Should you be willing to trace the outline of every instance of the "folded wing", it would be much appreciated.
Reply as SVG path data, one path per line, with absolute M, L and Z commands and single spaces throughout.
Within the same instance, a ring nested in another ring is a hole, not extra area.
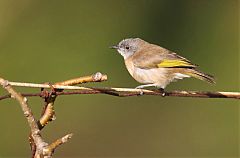
M 180 56 L 175 53 L 170 51 L 166 49 L 155 45 L 151 45 L 149 48 L 142 51 L 140 51 L 134 54 L 132 59 L 135 66 L 143 69 L 160 68 L 194 68 L 198 66 L 194 64 L 193 64 L 188 60 L 187 59 Z

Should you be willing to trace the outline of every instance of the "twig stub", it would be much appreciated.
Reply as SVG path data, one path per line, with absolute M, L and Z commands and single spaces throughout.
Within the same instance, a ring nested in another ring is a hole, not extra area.
M 54 85 L 57 86 L 55 85 L 69 86 L 73 86 L 79 84 L 91 82 L 99 82 L 106 81 L 107 79 L 107 75 L 103 74 L 99 72 L 98 72 L 94 74 L 93 75 L 81 77 L 77 78 L 64 81 L 55 83 Z
M 67 142 L 68 142 L 68 140 L 72 138 L 73 134 L 71 133 L 72 134 L 68 134 L 64 136 L 63 137 L 58 139 L 49 145 L 44 149 L 44 153 L 47 155 L 51 155 L 57 147 Z

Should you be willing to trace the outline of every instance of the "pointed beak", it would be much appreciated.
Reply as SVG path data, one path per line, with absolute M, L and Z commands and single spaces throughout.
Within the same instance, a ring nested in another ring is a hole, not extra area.
M 110 46 L 109 48 L 114 49 L 118 49 L 120 47 L 117 45 L 112 45 L 114 46 Z

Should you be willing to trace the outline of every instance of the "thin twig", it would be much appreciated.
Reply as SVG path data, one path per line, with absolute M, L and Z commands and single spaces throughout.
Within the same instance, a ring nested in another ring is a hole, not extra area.
M 56 95 L 63 95 L 84 94 L 105 94 L 124 97 L 132 96 L 147 95 L 173 96 L 178 97 L 188 97 L 209 98 L 227 98 L 240 99 L 240 92 L 222 92 L 216 91 L 218 92 L 200 91 L 175 91 L 162 93 L 161 91 L 153 90 L 140 89 L 124 88 L 93 88 L 86 87 L 72 86 L 74 85 L 87 82 L 98 82 L 107 80 L 107 76 L 98 72 L 93 75 L 89 76 L 81 77 L 78 78 L 65 81 L 56 83 L 51 87 L 50 85 L 46 84 L 25 83 L 17 82 L 9 82 L 10 85 L 15 86 L 21 87 L 42 88 L 51 88 L 65 90 L 74 90 L 76 91 L 66 92 L 56 92 Z M 30 93 L 26 94 L 21 94 L 24 96 L 30 96 L 28 97 L 37 96 L 41 96 L 42 98 L 42 94 L 38 93 Z M 10 98 L 10 95 L 6 95 L 4 96 L 0 96 L 0 100 L 7 99 L 5 98 Z
M 63 137 L 58 139 L 49 145 L 48 148 L 46 148 L 44 152 L 48 154 L 54 153 L 54 150 L 59 146 L 67 142 L 68 142 L 68 140 L 72 138 L 73 134 L 71 133 L 72 134 L 68 134 L 64 136 Z
M 107 75 L 105 75 L 99 72 L 96 73 L 90 76 L 86 76 L 73 79 L 68 80 L 55 83 L 55 85 L 71 86 L 84 83 L 93 82 L 99 82 L 106 81 L 107 79 Z
M 44 105 L 43 110 L 41 116 L 41 117 L 38 122 L 39 128 L 41 130 L 51 121 L 55 120 L 56 118 L 54 108 L 54 103 L 57 96 L 58 95 L 52 94 L 50 93 L 48 97 L 43 96 L 44 100 Z
M 52 87 L 48 84 L 40 84 L 32 83 L 14 82 L 9 82 L 9 85 L 19 87 L 39 88 L 47 88 L 62 89 L 79 90 L 84 89 L 84 87 L 72 86 L 73 85 L 89 82 L 97 82 L 106 81 L 107 79 L 107 75 L 102 74 L 99 72 L 98 72 L 91 76 L 89 76 L 81 77 L 65 81 L 56 83 L 57 84 L 51 85 L 54 87 Z
M 69 95 L 88 94 L 104 94 L 122 97 L 136 96 L 149 95 L 163 96 L 163 93 L 157 90 L 136 89 L 126 88 L 96 88 L 82 87 L 78 87 L 79 90 L 75 90 L 75 87 L 73 90 L 75 91 L 57 92 L 56 91 L 56 95 Z M 240 92 L 218 92 L 198 91 L 173 91 L 171 92 L 165 92 L 165 96 L 174 97 L 187 97 L 206 98 L 227 98 L 240 99 Z M 22 95 L 27 97 L 42 96 L 42 94 L 40 93 L 23 93 Z M 10 95 L 0 96 L 0 100 L 6 99 L 12 97 Z
M 208 98 L 227 98 L 240 99 L 240 93 L 238 92 L 217 92 L 197 91 L 181 91 L 163 92 L 156 90 L 137 89 L 123 88 L 90 88 L 92 89 L 74 91 L 64 92 L 60 92 L 55 95 L 63 95 L 82 94 L 105 94 L 122 97 L 138 96 L 147 95 L 153 95 L 167 97 L 165 96 L 174 97 L 189 97 Z
M 9 85 L 17 87 L 21 87 L 36 88 L 46 88 L 50 89 L 52 88 L 51 86 L 47 84 L 43 84 L 29 83 L 13 82 L 9 82 Z M 53 85 L 52 84 L 53 88 L 58 89 L 64 89 L 75 90 L 82 89 L 81 87 L 75 86 L 67 86 L 57 85 Z

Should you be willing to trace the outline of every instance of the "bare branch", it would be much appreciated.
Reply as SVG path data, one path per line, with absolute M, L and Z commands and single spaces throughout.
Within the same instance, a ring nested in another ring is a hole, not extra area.
M 53 95 L 53 91 L 54 93 L 58 92 L 62 92 L 64 90 L 62 89 L 54 89 L 56 85 L 69 86 L 85 83 L 90 82 L 99 82 L 107 80 L 107 76 L 99 72 L 98 72 L 94 74 L 93 75 L 81 77 L 64 81 L 58 82 L 53 85 L 49 84 L 47 85 L 51 88 L 53 88 L 51 93 L 45 92 L 47 91 L 42 91 L 45 96 L 41 96 L 44 97 L 45 103 L 41 118 L 40 119 L 38 123 L 40 127 L 39 128 L 41 129 L 49 122 L 56 119 L 55 113 L 54 110 L 54 105 L 53 107 L 57 95 Z
M 105 94 L 122 97 L 139 96 L 146 95 L 150 95 L 163 96 L 163 94 L 161 91 L 155 90 L 138 89 L 124 88 L 97 88 L 91 87 L 93 88 L 87 87 L 80 87 L 74 86 L 73 91 L 60 92 L 56 92 L 56 95 L 63 95 L 92 94 Z M 206 98 L 227 98 L 240 99 L 240 92 L 219 92 L 199 91 L 178 91 L 166 92 L 166 90 L 164 96 L 168 97 L 187 97 Z M 38 96 L 42 96 L 42 94 L 40 93 L 24 93 L 21 95 L 31 97 Z M 6 99 L 12 97 L 10 95 L 0 96 L 0 100 Z
M 98 72 L 94 74 L 94 75 L 82 77 L 77 78 L 65 81 L 56 83 L 57 84 L 51 85 L 56 89 L 63 89 L 78 90 L 87 89 L 83 87 L 73 86 L 68 86 L 71 85 L 75 85 L 83 83 L 92 82 L 97 82 L 106 81 L 107 79 L 107 75 L 102 74 L 99 72 Z M 22 87 L 39 88 L 53 88 L 48 84 L 39 84 L 31 83 L 13 82 L 8 82 L 9 85 L 18 87 Z
M 32 112 L 27 103 L 27 98 L 23 96 L 19 93 L 14 90 L 11 86 L 8 81 L 1 78 L 0 79 L 0 85 L 10 93 L 11 97 L 16 99 L 20 104 L 25 117 L 26 117 L 29 125 L 30 126 L 31 134 L 29 138 L 29 140 L 32 152 L 32 157 L 37 158 L 50 158 L 54 152 L 55 149 L 62 144 L 68 141 L 72 136 L 72 134 L 69 134 L 57 140 L 49 145 L 43 140 L 41 135 L 39 126 L 35 118 L 34 117 Z M 55 99 L 54 98 L 53 102 L 50 101 L 49 103 L 53 103 Z
M 71 133 L 72 134 L 68 134 L 64 136 L 63 137 L 58 139 L 52 143 L 46 148 L 44 152 L 49 155 L 55 152 L 53 151 L 59 146 L 67 142 L 68 142 L 68 140 L 72 138 L 73 134 Z
M 47 123 L 55 119 L 55 114 L 53 105 L 57 96 L 60 95 L 86 94 L 104 94 L 116 96 L 121 97 L 140 96 L 145 95 L 153 95 L 165 97 L 167 96 L 178 97 L 213 98 L 227 98 L 240 99 L 240 92 L 218 92 L 196 91 L 177 91 L 165 92 L 158 90 L 137 89 L 127 88 L 103 88 L 85 87 L 73 86 L 75 85 L 88 82 L 99 82 L 107 80 L 107 76 L 102 74 L 98 72 L 94 75 L 76 78 L 61 82 L 58 82 L 53 85 L 49 84 L 22 83 L 20 82 L 9 82 L 1 78 L 0 79 L 0 84 L 10 93 L 0 97 L 0 101 L 7 98 L 15 98 L 20 104 L 26 118 L 31 129 L 31 133 L 29 139 L 32 150 L 33 155 L 31 156 L 34 158 L 46 157 L 51 158 L 54 151 L 57 147 L 66 142 L 72 137 L 72 134 L 69 134 L 57 140 L 49 145 L 42 138 L 40 134 L 40 130 L 45 127 Z M 45 104 L 42 115 L 39 121 L 37 122 L 34 117 L 27 103 L 26 96 L 30 97 L 35 96 L 39 96 L 44 98 Z M 21 94 L 15 91 L 12 86 L 26 87 L 39 88 L 49 88 L 52 90 L 50 92 L 46 91 L 42 91 L 41 93 L 33 93 Z M 73 90 L 71 91 L 62 91 L 64 90 Z
M 217 92 L 197 91 L 181 91 L 163 92 L 156 90 L 137 89 L 123 88 L 89 88 L 86 90 L 81 90 L 65 92 L 60 92 L 55 95 L 63 95 L 82 94 L 105 94 L 122 97 L 138 96 L 147 95 L 153 95 L 167 97 L 167 96 L 172 97 L 186 97 L 205 98 L 227 98 L 240 99 L 240 92 Z
M 41 130 L 50 122 L 56 119 L 54 108 L 54 103 L 57 97 L 56 92 L 61 92 L 64 90 L 62 89 L 55 89 L 54 86 L 49 83 L 45 83 L 45 85 L 47 84 L 51 88 L 51 92 L 45 91 L 47 90 L 42 89 L 41 93 L 43 98 L 44 98 L 44 104 L 45 102 L 43 109 L 41 116 L 41 117 L 37 123 L 38 123 L 38 128 Z M 55 83 L 54 85 L 58 85 L 69 86 L 75 85 L 83 83 L 92 82 L 98 82 L 107 80 L 107 76 L 102 74 L 99 72 L 96 73 L 90 76 L 86 76 L 77 78 Z M 60 139 L 53 143 L 49 146 L 44 149 L 45 155 L 52 155 L 56 147 L 63 143 L 71 137 L 71 135 L 68 135 Z M 36 151 L 36 146 L 37 146 L 34 140 L 33 139 L 32 135 L 30 132 L 29 140 L 32 152 L 32 157 L 34 158 Z
M 48 145 L 48 144 L 44 142 L 40 134 L 40 131 L 38 127 L 37 122 L 34 117 L 31 110 L 28 105 L 27 103 L 27 99 L 24 97 L 19 93 L 14 90 L 8 83 L 8 81 L 1 78 L 0 79 L 0 83 L 3 87 L 5 89 L 10 93 L 12 97 L 16 99 L 20 104 L 25 117 L 26 117 L 31 130 L 32 135 L 31 135 L 37 147 L 36 152 L 36 154 L 39 153 L 39 148 L 43 148 Z
M 84 83 L 93 82 L 99 82 L 106 81 L 107 79 L 107 75 L 105 75 L 99 72 L 96 73 L 90 76 L 86 76 L 73 79 L 72 79 L 65 81 L 55 83 L 55 85 L 71 86 Z
M 40 130 L 46 126 L 49 122 L 55 120 L 56 118 L 54 108 L 54 103 L 57 96 L 57 95 L 51 93 L 47 95 L 49 96 L 45 96 L 44 92 L 47 93 L 49 92 L 42 91 L 44 96 L 42 96 L 44 99 L 44 105 L 43 110 L 41 116 L 41 117 L 38 122 L 39 128 Z

